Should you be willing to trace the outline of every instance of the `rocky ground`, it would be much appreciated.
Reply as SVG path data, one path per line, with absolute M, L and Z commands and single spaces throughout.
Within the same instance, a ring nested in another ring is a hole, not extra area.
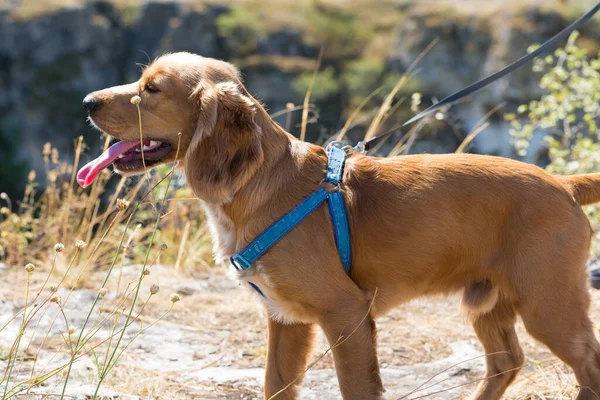
M 262 399 L 261 385 L 264 371 L 266 332 L 265 319 L 255 295 L 231 280 L 218 268 L 198 274 L 192 278 L 179 276 L 168 267 L 156 266 L 144 284 L 142 294 L 155 282 L 162 287 L 138 320 L 140 324 L 149 324 L 169 306 L 169 294 L 174 291 L 182 294 L 182 300 L 166 318 L 134 341 L 104 386 L 103 397 L 114 399 Z M 481 348 L 472 331 L 458 311 L 457 298 L 434 298 L 418 300 L 400 307 L 378 321 L 380 363 L 387 399 L 415 399 L 423 396 L 434 399 L 460 399 L 472 390 L 484 371 Z M 526 367 L 506 397 L 513 399 L 571 399 L 575 385 L 573 378 L 559 361 L 544 348 L 533 342 L 519 325 L 523 347 L 528 357 Z M 303 386 L 302 399 L 340 399 L 331 355 L 326 355 L 307 375 Z M 4 324 L 23 304 L 23 273 L 3 271 L 0 280 L 0 326 Z M 81 326 L 102 275 L 97 273 L 86 282 L 86 288 L 76 290 L 65 306 L 65 313 L 73 326 Z M 85 399 L 93 393 L 96 377 L 93 357 L 87 357 L 76 363 L 68 392 L 72 398 Z M 38 357 L 37 366 L 48 369 L 69 358 L 60 345 L 64 323 L 57 321 Z M 1 369 L 5 368 L 6 353 L 18 331 L 17 324 L 12 324 L 0 333 Z M 50 394 L 49 399 L 61 389 L 60 379 L 56 378 L 31 392 Z M 122 282 L 135 279 L 140 268 L 135 266 L 122 269 Z M 24 377 L 30 373 L 31 359 L 18 363 L 19 376 Z M 320 334 L 314 359 L 327 350 L 328 345 Z M 46 331 L 50 316 L 40 321 L 40 331 Z M 97 338 L 107 337 L 108 332 L 105 328 L 97 334 Z M 598 317 L 600 307 L 594 305 L 593 314 Z M 39 337 L 33 340 L 33 349 L 41 342 Z M 594 293 L 595 304 L 600 304 L 600 296 Z M 114 292 L 116 277 L 109 285 Z M 137 330 L 131 330 L 125 338 L 131 337 Z M 410 393 L 421 385 L 423 390 Z

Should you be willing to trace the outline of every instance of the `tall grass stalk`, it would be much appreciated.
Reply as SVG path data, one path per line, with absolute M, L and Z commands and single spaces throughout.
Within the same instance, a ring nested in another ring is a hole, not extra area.
M 27 279 L 25 300 L 25 304 L 23 312 L 23 316 L 21 326 L 19 330 L 18 336 L 16 341 L 12 348 L 8 358 L 7 368 L 4 376 L 2 381 L 6 380 L 4 391 L 3 398 L 6 398 L 6 394 L 8 389 L 11 375 L 18 356 L 18 352 L 20 344 L 22 338 L 25 333 L 26 323 L 26 312 L 28 304 L 31 271 L 27 271 Z
M 380 87 L 371 92 L 368 96 L 364 98 L 361 102 L 354 110 L 350 115 L 346 122 L 342 128 L 338 133 L 337 138 L 336 136 L 336 141 L 342 141 L 350 128 L 352 127 L 352 124 L 356 119 L 362 110 L 374 96 L 381 92 L 384 87 L 380 85 Z
M 305 95 L 303 104 L 301 125 L 300 140 L 303 141 L 305 140 L 308 120 L 309 104 L 310 98 L 314 84 L 316 80 L 317 74 L 321 64 L 322 59 L 324 52 L 324 48 L 322 47 L 319 54 L 318 60 L 312 75 L 308 90 Z
M 175 163 L 168 175 L 168 181 L 163 199 L 157 213 L 154 228 L 152 232 L 150 240 L 138 281 L 125 323 L 126 326 L 131 319 L 136 303 L 144 276 L 144 269 L 146 268 L 151 250 L 154 243 L 155 238 L 162 215 L 169 189 L 172 182 L 174 169 L 177 165 L 177 160 Z M 114 350 L 105 365 L 104 371 L 100 374 L 100 378 L 93 397 L 95 400 L 101 385 L 106 377 L 111 368 L 111 363 L 117 354 L 119 347 L 125 333 L 125 329 L 123 329 L 115 345 Z M 136 105 L 140 123 L 140 137 L 142 137 L 141 113 L 138 102 Z M 181 133 L 178 134 L 178 142 L 175 157 L 176 161 L 178 158 L 181 139 Z M 121 351 L 114 362 L 116 363 L 122 353 Z M 143 146 L 143 140 L 141 140 L 141 146 Z M 147 170 L 145 174 L 149 174 Z M 145 163 L 143 168 L 146 168 Z
M 380 107 L 377 114 L 370 125 L 365 135 L 364 140 L 368 140 L 375 137 L 384 117 L 390 108 L 394 98 L 400 89 L 405 85 L 413 71 L 421 60 L 425 57 L 438 42 L 440 38 L 436 38 L 427 46 L 413 62 L 402 76 L 388 95 Z
M 119 346 L 123 338 L 126 329 L 129 325 L 138 299 L 142 281 L 145 275 L 145 271 L 161 218 L 161 213 L 164 208 L 165 203 L 172 180 L 173 175 L 177 162 L 176 162 L 165 178 L 168 178 L 166 190 L 159 209 L 154 208 L 157 212 L 154 227 L 152 231 L 142 267 L 137 283 L 133 291 L 133 295 L 127 316 L 125 320 L 123 329 L 121 330 L 112 352 L 109 352 L 112 340 L 112 334 L 107 349 L 107 355 L 110 354 L 99 374 L 99 380 L 93 398 L 95 399 L 103 382 L 112 368 L 111 363 L 116 363 L 123 351 L 119 352 Z M 88 312 L 75 344 L 68 367 L 61 394 L 61 400 L 65 397 L 66 390 L 71 373 L 73 364 L 75 360 L 75 356 L 82 346 L 83 335 L 100 297 L 99 292 L 95 297 L 94 301 Z M 116 251 L 100 289 L 104 289 L 119 257 L 130 224 L 132 219 L 145 197 L 153 191 L 158 184 L 153 187 L 137 202 L 126 223 Z M 136 105 L 138 116 L 140 135 L 140 144 L 145 175 L 149 184 L 150 184 L 149 172 L 145 164 L 143 146 L 144 146 L 142 126 L 142 118 L 139 104 L 141 100 L 138 96 L 134 96 L 131 102 Z M 179 134 L 175 160 L 179 153 L 181 134 Z M 126 207 L 119 207 L 116 219 Z M 85 269 L 85 265 L 81 270 L 79 275 L 78 280 Z M 113 226 L 111 222 L 106 232 Z M 98 246 L 103 241 L 99 240 Z M 114 325 L 111 332 L 114 333 Z M 145 308 L 146 302 L 142 308 Z M 158 183 L 162 182 L 163 178 Z

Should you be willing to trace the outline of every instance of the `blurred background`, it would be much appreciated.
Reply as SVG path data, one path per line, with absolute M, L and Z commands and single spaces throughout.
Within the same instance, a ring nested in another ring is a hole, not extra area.
M 95 155 L 100 149 L 100 134 L 89 127 L 81 103 L 85 93 L 138 79 L 141 65 L 166 52 L 188 51 L 233 62 L 242 70 L 249 91 L 263 101 L 279 122 L 298 136 L 302 102 L 312 79 L 321 48 L 324 52 L 311 95 L 307 140 L 320 143 L 338 133 L 358 105 L 370 95 L 350 126 L 348 141 L 362 139 L 379 106 L 409 66 L 432 41 L 438 41 L 416 66 L 415 72 L 394 98 L 389 116 L 378 131 L 398 130 L 390 146 L 405 134 L 396 128 L 415 112 L 458 89 L 497 70 L 523 54 L 531 44 L 544 42 L 596 3 L 592 0 L 539 1 L 535 0 L 257 0 L 219 1 L 180 0 L 158 1 L 126 0 L 93 1 L 81 0 L 0 0 L 0 190 L 15 198 L 21 195 L 31 168 L 43 175 L 42 146 L 49 141 L 66 160 L 74 149 L 74 139 L 82 134 Z M 423 125 L 406 153 L 432 153 L 453 152 L 486 114 L 488 124 L 471 142 L 467 151 L 511 157 L 517 156 L 509 135 L 510 122 L 503 115 L 541 96 L 540 75 L 527 66 Z M 600 40 L 598 21 L 586 24 L 576 44 L 596 54 Z M 543 165 L 548 162 L 546 144 L 535 135 L 525 160 Z

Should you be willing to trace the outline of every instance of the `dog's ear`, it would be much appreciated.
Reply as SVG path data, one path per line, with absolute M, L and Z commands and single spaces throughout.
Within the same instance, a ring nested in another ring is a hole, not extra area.
M 194 135 L 185 155 L 185 170 L 188 183 L 197 196 L 210 203 L 223 204 L 230 202 L 235 194 L 255 173 L 263 161 L 263 153 L 261 143 L 261 130 L 254 120 L 256 109 L 255 103 L 239 85 L 233 82 L 222 82 L 210 87 L 200 86 L 195 90 L 191 100 L 199 102 L 198 121 Z

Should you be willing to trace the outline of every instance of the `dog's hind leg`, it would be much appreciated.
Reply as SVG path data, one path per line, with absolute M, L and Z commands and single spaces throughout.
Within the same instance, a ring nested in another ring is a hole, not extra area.
M 541 298 L 529 298 L 520 304 L 518 309 L 527 330 L 532 336 L 543 343 L 557 356 L 572 368 L 578 381 L 580 388 L 577 400 L 600 400 L 600 345 L 595 336 L 593 326 L 587 314 L 590 302 L 584 265 L 576 269 L 570 269 L 570 275 L 555 280 L 551 289 Z M 549 268 L 553 271 L 561 271 L 556 268 Z
M 315 331 L 315 324 L 283 324 L 269 318 L 268 325 L 268 345 L 264 395 L 267 400 L 289 384 L 291 385 L 274 399 L 278 400 L 292 400 L 297 398 L 299 387 L 302 381 L 302 375 L 306 366 L 312 347 Z
M 495 305 L 489 312 L 473 316 L 473 327 L 486 352 L 486 369 L 485 378 L 480 384 L 472 397 L 473 400 L 495 400 L 500 399 L 505 390 L 516 377 L 524 361 L 524 357 L 515 331 L 516 315 L 515 311 L 511 304 L 503 300 L 500 296 Z

